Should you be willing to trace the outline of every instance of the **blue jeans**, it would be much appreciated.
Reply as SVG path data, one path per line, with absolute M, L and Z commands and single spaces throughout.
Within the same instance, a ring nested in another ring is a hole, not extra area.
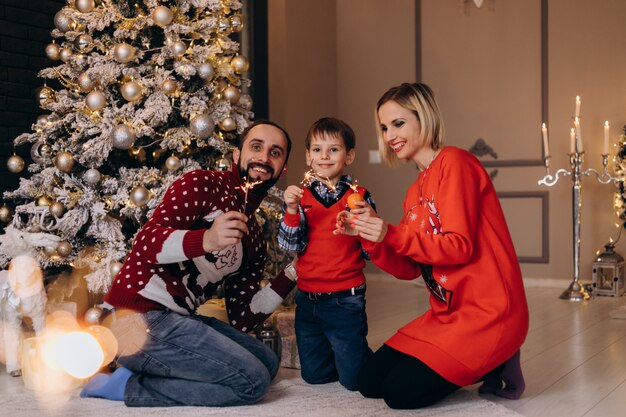
M 359 295 L 328 298 L 320 300 L 310 300 L 307 295 L 298 291 L 295 298 L 297 304 L 295 322 L 296 341 L 301 365 L 301 374 L 303 379 L 310 384 L 321 384 L 339 380 L 342 385 L 350 390 L 357 390 L 357 378 L 361 368 L 372 352 L 368 345 L 366 338 L 368 331 L 365 307 L 365 295 Z
M 129 379 L 125 389 L 124 403 L 128 406 L 145 407 L 190 405 L 195 406 L 228 406 L 252 404 L 260 400 L 268 390 L 271 380 L 278 372 L 278 360 L 275 354 L 260 341 L 214 318 L 196 315 L 186 316 L 167 310 L 125 316 L 112 324 L 111 328 L 120 343 L 118 363 L 137 374 Z

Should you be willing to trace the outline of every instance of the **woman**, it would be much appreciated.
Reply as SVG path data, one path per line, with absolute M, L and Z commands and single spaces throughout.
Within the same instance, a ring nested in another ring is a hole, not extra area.
M 440 113 L 432 91 L 427 85 L 405 83 L 387 91 L 379 100 L 376 109 L 379 150 L 388 164 L 393 165 L 401 160 L 415 163 L 420 172 L 415 182 L 409 187 L 403 204 L 404 216 L 398 226 L 390 225 L 370 210 L 363 210 L 353 220 L 353 229 L 338 221 L 338 233 L 358 233 L 372 259 L 379 267 L 404 280 L 412 270 L 406 259 L 414 263 L 412 271 L 420 271 L 430 293 L 430 310 L 400 329 L 366 363 L 359 376 L 359 390 L 366 397 L 383 398 L 391 408 L 419 408 L 433 404 L 461 387 L 483 380 L 481 393 L 492 393 L 509 398 L 519 398 L 525 388 L 520 366 L 519 350 L 528 332 L 528 311 L 520 269 L 506 222 L 491 180 L 479 161 L 465 150 L 443 145 L 444 130 Z M 406 265 L 406 271 L 398 271 L 398 265 Z

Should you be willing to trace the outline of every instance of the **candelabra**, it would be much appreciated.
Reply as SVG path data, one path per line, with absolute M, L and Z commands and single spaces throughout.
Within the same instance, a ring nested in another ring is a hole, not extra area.
M 546 174 L 542 179 L 538 181 L 538 185 L 544 185 L 550 187 L 555 185 L 561 177 L 571 176 L 572 180 L 572 203 L 573 225 L 573 264 L 574 268 L 573 279 L 570 285 L 560 296 L 560 298 L 572 301 L 579 301 L 585 298 L 586 294 L 580 280 L 580 250 L 581 242 L 580 237 L 581 221 L 582 199 L 582 180 L 583 176 L 595 175 L 598 182 L 605 184 L 619 181 L 619 178 L 610 175 L 607 170 L 608 154 L 602 154 L 602 160 L 603 170 L 602 174 L 591 168 L 582 171 L 582 167 L 584 156 L 584 152 L 578 152 L 577 146 L 575 151 L 569 154 L 569 158 L 571 169 L 558 169 L 553 177 L 550 173 L 550 156 L 548 155 L 544 158 L 546 170 Z

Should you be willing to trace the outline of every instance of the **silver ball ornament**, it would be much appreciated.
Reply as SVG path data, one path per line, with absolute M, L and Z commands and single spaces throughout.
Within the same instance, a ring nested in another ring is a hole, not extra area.
M 103 315 L 103 309 L 95 306 L 86 310 L 84 317 L 85 322 L 90 323 L 88 324 L 99 325 Z
M 201 139 L 206 139 L 210 137 L 214 132 L 215 124 L 211 116 L 205 113 L 202 113 L 197 115 L 190 120 L 190 128 L 193 134 L 197 137 Z
M 228 18 L 222 17 L 218 19 L 218 30 L 223 33 L 228 31 L 230 28 L 230 22 Z
M 239 74 L 244 73 L 249 70 L 249 63 L 248 59 L 243 56 L 239 55 L 237 55 L 231 60 L 230 65 L 233 70 L 234 71 Z
M 31 147 L 30 154 L 33 161 L 39 164 L 45 163 L 47 159 L 52 155 L 52 150 L 51 146 L 45 143 L 39 142 L 35 142 Z
M 102 175 L 98 170 L 94 168 L 90 168 L 83 174 L 83 178 L 86 183 L 93 186 L 97 185 L 101 180 L 102 179 Z
M 115 277 L 121 270 L 123 266 L 122 262 L 114 261 L 110 263 L 109 270 L 112 277 Z
M 57 245 L 56 249 L 59 256 L 64 257 L 65 257 L 71 254 L 73 249 L 72 245 L 67 241 L 62 241 Z
M 127 43 L 120 43 L 115 46 L 113 52 L 115 59 L 120 63 L 127 63 L 133 60 L 135 56 L 135 48 Z
M 185 53 L 187 49 L 187 47 L 185 43 L 181 41 L 175 41 L 177 42 L 173 42 L 170 46 L 170 48 L 174 56 L 178 57 L 182 57 Z
M 82 34 L 78 36 L 77 36 L 74 41 L 74 45 L 78 51 L 82 52 L 86 52 L 87 51 L 93 47 L 93 38 L 88 34 Z
M 226 171 L 230 170 L 231 166 L 231 161 L 225 158 L 222 158 L 218 160 L 216 166 L 216 170 L 221 171 Z
M 224 89 L 223 93 L 224 97 L 225 98 L 230 101 L 231 104 L 236 104 L 239 100 L 241 96 L 241 94 L 238 88 L 234 86 L 228 86 L 228 87 Z
M 236 121 L 231 117 L 227 117 L 221 121 L 220 124 L 220 128 L 225 131 L 233 131 L 237 128 Z
M 168 79 L 169 80 L 165 80 L 161 85 L 161 88 L 164 93 L 168 95 L 172 95 L 175 94 L 178 89 L 178 84 L 176 81 Z
M 134 130 L 132 127 L 125 124 L 119 124 L 113 128 L 111 132 L 111 136 L 112 144 L 114 148 L 121 149 L 125 150 L 130 148 L 134 143 L 136 139 L 136 135 Z
M 49 211 L 52 216 L 59 218 L 64 214 L 65 210 L 65 208 L 63 204 L 59 202 L 53 202 L 49 207 Z
M 4 205 L 0 206 L 0 222 L 2 222 L 7 223 L 11 221 L 13 216 L 12 210 L 8 207 L 9 206 Z
M 68 48 L 62 48 L 60 51 L 60 59 L 65 63 L 69 62 L 69 61 L 72 57 L 74 54 L 72 50 Z
M 18 155 L 13 155 L 7 159 L 7 169 L 12 173 L 19 173 L 23 170 L 25 166 L 25 162 L 23 158 Z
M 151 16 L 155 23 L 159 26 L 163 27 L 167 25 L 172 22 L 173 18 L 173 13 L 168 7 L 164 6 L 158 6 L 152 11 Z
M 215 72 L 213 67 L 210 63 L 206 62 L 205 62 L 201 64 L 200 64 L 197 69 L 197 73 L 200 78 L 206 81 L 206 80 L 210 80 L 213 76 Z
M 44 254 L 50 258 L 57 256 L 58 256 L 58 254 L 56 248 L 56 247 L 51 246 L 47 246 L 42 250 L 44 250 Z
M 175 156 L 171 156 L 166 159 L 165 166 L 168 171 L 174 171 L 178 170 L 181 166 L 181 162 L 179 158 Z
M 122 95 L 127 101 L 131 102 L 136 101 L 140 99 L 142 95 L 142 89 L 139 83 L 132 81 L 128 81 L 123 84 L 120 89 Z
M 46 46 L 45 50 L 46 56 L 50 59 L 54 61 L 56 61 L 60 59 L 60 52 L 61 48 L 55 43 L 51 43 Z
M 54 163 L 58 170 L 63 171 L 61 172 L 67 173 L 71 171 L 74 165 L 74 158 L 71 153 L 66 151 L 62 151 L 57 154 L 55 158 Z
M 78 84 L 82 92 L 88 93 L 92 91 L 96 84 L 89 76 L 85 71 L 78 76 L 77 81 Z
M 83 13 L 88 13 L 92 11 L 95 7 L 95 1 L 93 0 L 75 0 L 75 8 L 79 11 Z
M 41 126 L 46 124 L 50 121 L 49 118 L 50 115 L 46 114 L 42 114 L 38 116 L 36 120 L 36 124 Z
M 67 32 L 72 28 L 74 21 L 62 10 L 55 14 L 54 19 L 54 24 L 57 29 L 63 33 Z
M 253 101 L 250 95 L 246 94 L 242 94 L 239 99 L 238 104 L 243 108 L 247 110 L 251 110 L 253 107 Z
M 142 185 L 138 185 L 132 189 L 130 197 L 132 202 L 138 207 L 142 207 L 146 205 L 150 199 L 150 191 Z
M 89 108 L 94 111 L 99 111 L 103 109 L 106 105 L 106 98 L 102 92 L 97 90 L 94 90 L 89 93 L 86 98 L 86 103 Z
M 237 14 L 230 17 L 230 23 L 231 29 L 235 32 L 239 32 L 243 29 L 244 25 L 243 17 Z

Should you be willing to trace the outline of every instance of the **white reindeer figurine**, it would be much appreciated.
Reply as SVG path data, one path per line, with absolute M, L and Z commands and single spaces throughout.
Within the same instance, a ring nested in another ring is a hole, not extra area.
M 12 258 L 8 271 L 0 271 L 0 310 L 4 323 L 4 338 L 6 358 L 6 370 L 12 376 L 21 376 L 21 366 L 19 360 L 19 352 L 22 336 L 22 318 L 31 317 L 36 335 L 40 334 L 44 327 L 46 318 L 46 305 L 47 299 L 40 266 L 35 257 L 34 251 L 35 247 L 56 247 L 61 239 L 55 235 L 40 233 L 30 233 L 21 231 L 10 225 L 5 230 L 5 234 L 0 236 L 0 251 Z

